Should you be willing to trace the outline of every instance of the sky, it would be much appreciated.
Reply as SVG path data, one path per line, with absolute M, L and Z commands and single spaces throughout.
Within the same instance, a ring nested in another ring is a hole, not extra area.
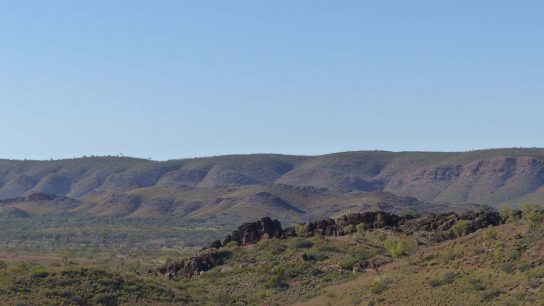
M 88 155 L 127 155 L 161 160 L 175 158 L 242 153 L 320 154 L 350 150 L 435 151 L 455 151 L 502 147 L 544 147 L 544 1 L 407 1 L 280 0 L 224 1 L 134 1 L 81 0 L 77 1 L 8 1 L 0 1 L 0 158 L 21 159 L 67 158 Z

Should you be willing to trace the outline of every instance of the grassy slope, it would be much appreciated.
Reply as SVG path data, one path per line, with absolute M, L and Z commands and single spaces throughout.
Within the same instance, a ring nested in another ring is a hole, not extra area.
M 373 305 L 437 305 L 541 305 L 544 300 L 544 294 L 542 286 L 544 274 L 544 239 L 531 240 L 527 235 L 526 230 L 519 224 L 508 224 L 496 228 L 497 239 L 493 240 L 484 238 L 485 229 L 457 240 L 451 241 L 422 250 L 409 258 L 382 267 L 382 274 L 385 281 L 381 281 L 375 272 L 370 272 L 360 275 L 357 279 L 327 288 L 317 297 L 301 303 L 299 305 L 350 305 L 354 304 Z M 379 284 L 387 284 L 382 289 Z
M 57 258 L 37 258 L 35 264 L 10 258 L 7 269 L 0 268 L 0 293 L 5 304 L 12 305 L 22 301 L 32 305 L 63 304 L 68 305 L 114 301 L 123 305 L 174 305 L 182 302 L 200 305 L 229 305 L 244 304 L 285 305 L 295 303 L 308 305 L 537 305 L 543 300 L 544 264 L 544 239 L 540 236 L 535 238 L 528 235 L 524 226 L 516 222 L 494 228 L 497 236 L 491 239 L 487 228 L 461 238 L 414 251 L 410 257 L 397 260 L 380 268 L 383 282 L 373 270 L 355 273 L 350 271 L 352 264 L 385 252 L 378 238 L 381 232 L 393 239 L 403 238 L 396 233 L 385 231 L 365 232 L 363 240 L 355 236 L 333 237 L 292 238 L 285 240 L 265 240 L 256 245 L 243 247 L 230 246 L 222 250 L 229 255 L 226 263 L 192 279 L 169 280 L 146 273 L 146 269 L 157 266 L 156 260 L 151 257 L 112 257 L 99 262 L 93 257 L 83 260 L 73 259 L 74 263 L 63 263 Z M 306 254 L 310 260 L 304 260 L 301 254 Z

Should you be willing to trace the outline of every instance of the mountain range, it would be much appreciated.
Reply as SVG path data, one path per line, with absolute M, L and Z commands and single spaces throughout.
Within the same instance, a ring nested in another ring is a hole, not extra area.
M 540 200 L 544 195 L 544 149 L 495 149 L 465 152 L 400 152 L 370 151 L 348 152 L 314 156 L 300 156 L 265 154 L 235 155 L 164 161 L 159 161 L 122 157 L 88 157 L 62 160 L 34 161 L 0 160 L 0 199 L 13 198 L 42 192 L 79 199 L 105 193 L 123 193 L 142 188 L 156 187 L 183 188 L 190 187 L 207 190 L 236 186 L 282 185 L 299 186 L 308 186 L 333 190 L 346 190 L 366 192 L 386 192 L 401 196 L 415 197 L 420 200 L 457 204 L 473 203 L 495 206 L 506 204 L 515 206 L 524 201 Z

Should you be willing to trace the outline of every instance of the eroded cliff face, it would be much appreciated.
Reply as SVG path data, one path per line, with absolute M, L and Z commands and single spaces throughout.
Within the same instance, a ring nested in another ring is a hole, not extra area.
M 392 175 L 385 185 L 384 189 L 399 195 L 409 195 L 424 200 L 442 201 L 453 203 L 467 203 L 492 204 L 507 201 L 535 191 L 544 185 L 544 162 L 533 157 L 522 156 L 520 157 L 502 157 L 475 161 L 464 164 L 446 164 L 418 170 L 407 174 L 399 173 Z
M 544 186 L 544 149 L 498 149 L 467 152 L 395 152 L 373 151 L 347 152 L 315 156 L 296 156 L 261 154 L 224 156 L 160 162 L 120 157 L 95 157 L 53 161 L 18 161 L 0 160 L 0 199 L 16 198 L 39 192 L 51 193 L 78 199 L 95 192 L 121 193 L 144 187 L 174 187 L 188 186 L 200 189 L 215 189 L 235 185 L 242 186 L 276 184 L 296 186 L 311 186 L 319 188 L 365 191 L 387 191 L 398 195 L 415 197 L 424 201 L 440 201 L 459 204 L 466 202 L 484 204 L 498 203 L 515 199 L 530 194 Z M 538 193 L 536 197 L 541 200 L 542 195 Z

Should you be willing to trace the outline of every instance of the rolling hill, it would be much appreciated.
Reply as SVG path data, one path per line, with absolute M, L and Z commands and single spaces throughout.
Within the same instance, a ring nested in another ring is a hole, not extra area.
M 496 149 L 465 152 L 397 152 L 375 151 L 346 152 L 317 156 L 297 156 L 266 154 L 236 155 L 165 161 L 163 162 L 123 157 L 90 157 L 64 160 L 32 161 L 0 160 L 0 199 L 13 198 L 43 192 L 79 199 L 106 193 L 128 193 L 142 188 L 157 187 L 179 188 L 186 186 L 202 189 L 205 194 L 211 189 L 219 189 L 230 186 L 254 186 L 276 184 L 296 186 L 309 186 L 334 190 L 350 190 L 368 192 L 384 191 L 400 196 L 414 197 L 420 200 L 456 204 L 472 203 L 496 206 L 507 204 L 515 206 L 526 200 L 541 200 L 544 196 L 544 149 Z

